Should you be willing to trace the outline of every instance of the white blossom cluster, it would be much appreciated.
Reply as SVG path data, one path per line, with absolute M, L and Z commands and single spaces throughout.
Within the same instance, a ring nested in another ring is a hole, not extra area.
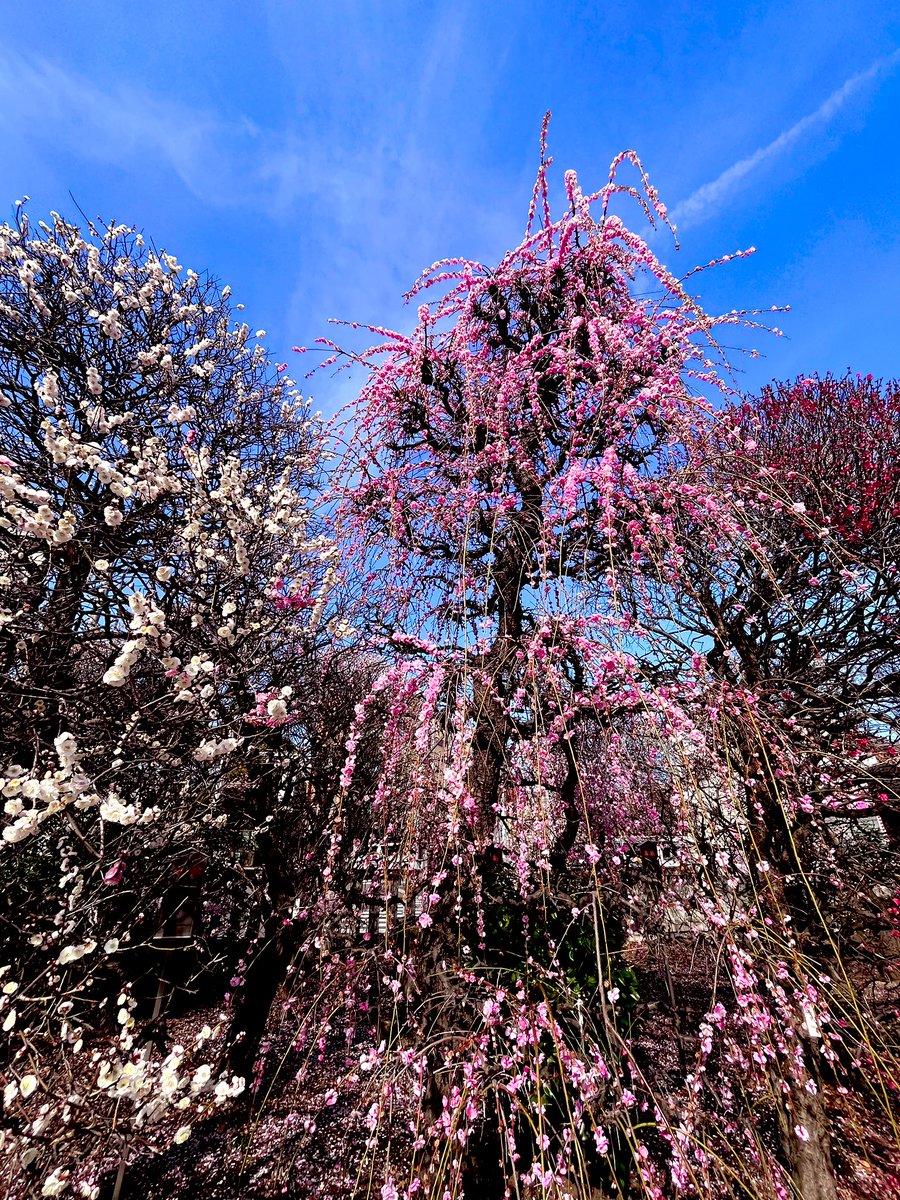
M 130 631 L 134 635 L 125 642 L 112 666 L 104 673 L 103 682 L 111 686 L 118 687 L 123 685 L 127 679 L 140 654 L 147 646 L 149 641 L 154 641 L 164 648 L 168 646 L 171 639 L 165 632 L 165 617 L 163 612 L 141 592 L 134 592 L 128 598 L 128 605 L 133 615 L 130 624 Z
M 185 1066 L 186 1052 L 183 1046 L 175 1045 L 170 1053 L 160 1061 L 154 1058 L 151 1046 L 145 1045 L 134 1051 L 135 1039 L 130 1031 L 134 1024 L 125 996 L 119 998 L 124 1002 L 118 1014 L 123 1033 L 120 1039 L 120 1053 L 100 1061 L 96 1087 L 118 1101 L 128 1101 L 134 1108 L 134 1126 L 139 1128 L 164 1118 L 170 1109 L 185 1111 L 202 1098 L 211 1098 L 215 1105 L 221 1105 L 244 1092 L 245 1080 L 235 1075 L 230 1080 L 223 1074 L 214 1079 L 212 1066 L 205 1061 L 191 1068 Z
M 38 832 L 42 823 L 71 805 L 76 810 L 81 811 L 98 806 L 102 820 L 124 825 L 151 822 L 158 814 L 158 808 L 142 808 L 135 803 L 125 804 L 112 789 L 102 798 L 87 775 L 81 770 L 78 749 L 73 734 L 65 732 L 57 736 L 54 742 L 58 766 L 41 774 L 27 772 L 18 764 L 7 764 L 0 774 L 0 794 L 4 799 L 4 813 L 14 819 L 2 829 L 5 843 L 20 842 Z
M 58 514 L 51 505 L 51 497 L 47 491 L 29 485 L 15 469 L 14 463 L 5 456 L 0 456 L 0 527 L 13 531 L 23 536 L 51 542 L 55 545 L 61 545 L 71 540 L 76 530 L 76 517 L 68 509 Z
M 141 1044 L 135 1032 L 134 1001 L 126 992 L 118 997 L 117 1024 L 120 1032 L 114 1046 L 105 1055 L 96 1050 L 91 1053 L 92 1073 L 97 1093 L 113 1101 L 121 1118 L 123 1103 L 132 1111 L 132 1127 L 137 1130 L 164 1120 L 174 1112 L 188 1117 L 192 1109 L 198 1118 L 211 1107 L 216 1108 L 241 1095 L 245 1088 L 245 1079 L 225 1072 L 216 1075 L 209 1061 L 196 1061 L 211 1042 L 221 1036 L 222 1026 L 204 1026 L 190 1051 L 178 1044 L 160 1060 L 149 1043 Z M 9 1079 L 2 1092 L 3 1112 L 17 1118 L 18 1134 L 6 1135 L 0 1144 L 7 1153 L 21 1152 L 25 1165 L 38 1159 L 46 1139 L 44 1135 L 58 1122 L 69 1125 L 90 1102 L 84 1091 L 73 1091 L 61 1097 L 37 1074 L 29 1070 Z M 57 1196 L 66 1190 L 71 1171 L 59 1165 L 45 1178 L 41 1196 Z M 64 1024 L 63 1041 L 68 1040 L 75 1055 L 87 1053 L 80 1031 L 66 1038 Z M 0 1012 L 19 987 L 17 981 L 5 982 L 0 999 Z M 182 1124 L 172 1138 L 178 1144 L 190 1135 L 191 1124 Z M 9 966 L 0 968 L 0 978 L 8 974 Z M 72 961 L 74 954 L 71 950 L 65 961 Z

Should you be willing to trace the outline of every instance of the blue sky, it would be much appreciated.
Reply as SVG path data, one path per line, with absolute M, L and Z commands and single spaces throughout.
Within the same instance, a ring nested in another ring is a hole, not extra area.
M 495 261 L 522 233 L 534 174 L 541 114 L 549 107 L 557 196 L 564 168 L 575 167 L 586 190 L 603 184 L 611 157 L 628 146 L 636 149 L 679 225 L 682 250 L 659 238 L 653 247 L 676 272 L 753 244 L 759 253 L 700 277 L 696 285 L 709 309 L 790 304 L 793 312 L 775 318 L 787 337 L 755 339 L 764 358 L 742 362 L 741 385 L 749 390 L 772 378 L 834 368 L 899 376 L 900 184 L 900 6 L 884 0 L 795 4 L 782 2 L 557 3 L 246 0 L 157 0 L 152 3 L 32 0 L 26 17 L 0 26 L 0 102 L 4 118 L 0 210 L 11 217 L 14 200 L 27 193 L 34 217 L 77 213 L 69 192 L 87 214 L 136 224 L 186 264 L 230 282 L 253 328 L 264 327 L 276 358 L 326 332 L 329 316 L 388 325 L 407 323 L 399 298 L 423 266 L 450 254 Z M 347 387 L 321 375 L 309 385 L 320 408 L 331 410 Z

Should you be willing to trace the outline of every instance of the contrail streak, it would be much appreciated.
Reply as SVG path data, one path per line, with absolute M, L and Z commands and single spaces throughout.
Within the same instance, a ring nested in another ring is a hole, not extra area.
M 854 91 L 881 72 L 900 62 L 900 49 L 879 59 L 867 69 L 851 77 L 837 89 L 813 112 L 803 117 L 765 146 L 730 166 L 715 179 L 701 186 L 685 200 L 678 204 L 670 214 L 673 221 L 681 228 L 702 218 L 706 211 L 715 206 L 730 189 L 759 165 L 790 147 L 813 125 L 828 120 L 839 110 Z

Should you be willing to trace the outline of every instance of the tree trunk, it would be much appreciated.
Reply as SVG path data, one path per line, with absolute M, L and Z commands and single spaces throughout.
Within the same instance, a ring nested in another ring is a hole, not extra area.
M 828 1121 L 820 1093 L 812 1095 L 804 1087 L 794 1091 L 794 1122 L 809 1135 L 805 1140 L 798 1136 L 794 1128 L 790 1128 L 787 1119 L 782 1123 L 782 1140 L 798 1196 L 802 1200 L 837 1200 L 838 1196 L 831 1157 Z
M 827 936 L 817 909 L 808 899 L 808 887 L 797 847 L 797 833 L 778 797 L 778 780 L 770 774 L 765 782 L 756 785 L 751 794 L 750 811 L 757 814 L 752 823 L 753 839 L 757 852 L 771 864 L 760 894 L 760 902 L 777 929 L 786 913 L 790 914 L 799 952 L 808 947 L 812 937 Z M 784 1104 L 779 1113 L 782 1143 L 798 1196 L 805 1200 L 838 1200 L 831 1157 L 831 1141 L 829 1123 L 820 1092 L 811 1093 L 795 1082 L 792 1091 L 793 1109 Z M 754 761 L 756 747 L 747 739 L 743 747 L 746 772 Z M 811 1046 L 808 1050 L 810 1068 L 814 1074 L 817 1049 Z M 802 1028 L 804 1014 L 797 1012 L 797 1027 Z M 799 1137 L 794 1126 L 802 1129 Z
M 284 923 L 292 896 L 290 872 L 284 851 L 292 844 L 285 829 L 269 826 L 258 836 L 254 864 L 266 881 L 259 900 L 265 915 L 259 950 L 248 966 L 230 1025 L 226 1061 L 229 1071 L 250 1081 L 257 1053 L 274 1000 L 286 977 L 296 943 L 296 934 L 292 925 Z M 276 813 L 278 788 L 260 761 L 249 767 L 252 783 L 246 804 L 258 822 Z

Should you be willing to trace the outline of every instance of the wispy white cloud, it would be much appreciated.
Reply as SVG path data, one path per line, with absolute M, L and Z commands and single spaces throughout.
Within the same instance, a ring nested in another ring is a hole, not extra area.
M 300 194 L 316 189 L 321 175 L 306 158 L 297 139 L 286 132 L 263 129 L 244 117 L 231 120 L 195 105 L 158 95 L 148 89 L 120 80 L 105 88 L 85 76 L 38 56 L 27 56 L 0 49 L 0 97 L 10 130 L 24 130 L 33 144 L 50 144 L 56 154 L 69 153 L 86 162 L 103 163 L 159 178 L 160 173 L 170 171 L 189 193 L 216 208 L 253 202 L 269 212 L 291 204 Z
M 119 206 L 126 196 L 128 211 L 100 215 L 143 223 L 151 206 L 163 204 L 174 213 L 191 211 L 190 198 L 210 209 L 226 210 L 238 243 L 260 218 L 270 222 L 258 261 L 267 264 L 279 290 L 267 328 L 289 330 L 285 340 L 303 342 L 324 331 L 329 316 L 402 325 L 414 319 L 414 310 L 403 310 L 401 296 L 424 266 L 445 254 L 501 250 L 508 236 L 508 209 L 490 162 L 469 162 L 459 148 L 468 134 L 477 144 L 488 85 L 448 133 L 454 89 L 465 64 L 466 5 L 458 3 L 424 24 L 418 54 L 399 78 L 389 74 L 390 54 L 372 57 L 363 31 L 349 21 L 342 42 L 342 75 L 333 80 L 327 45 L 320 51 L 307 47 L 306 84 L 288 104 L 256 107 L 250 114 L 164 90 L 149 73 L 128 79 L 106 67 L 102 77 L 81 66 L 0 45 L 0 96 L 8 142 L 28 168 L 16 170 L 16 186 L 30 191 L 28 173 L 36 167 L 45 173 L 44 196 L 61 209 L 70 184 L 81 202 L 85 177 L 90 180 L 91 203 L 105 203 L 104 191 L 115 179 Z M 278 79 L 271 94 L 292 96 L 289 83 Z M 279 121 L 267 119 L 277 110 L 288 115 Z M 248 252 L 237 244 L 232 258 Z
M 336 129 L 333 118 L 287 126 L 267 126 L 240 114 L 230 114 L 123 79 L 99 80 L 42 56 L 0 47 L 0 101 L 10 137 L 18 137 L 51 165 L 72 160 L 78 165 L 127 172 L 135 186 L 156 192 L 179 188 L 208 207 L 258 214 L 284 221 L 302 215 L 306 226 L 311 222 L 329 242 L 329 251 L 318 264 L 314 280 L 304 279 L 304 292 L 347 291 L 338 279 L 366 279 L 361 299 L 371 299 L 373 284 L 363 267 L 365 256 L 395 254 L 422 232 L 413 203 L 419 202 L 412 180 L 434 191 L 437 166 L 420 148 L 428 143 L 409 134 L 397 145 L 394 129 L 413 129 L 407 113 L 398 113 L 369 139 L 364 114 L 351 130 Z M 422 89 L 433 86 L 434 67 L 425 67 Z
M 680 229 L 700 221 L 718 206 L 739 183 L 760 166 L 790 148 L 812 127 L 823 124 L 839 111 L 851 95 L 867 82 L 900 62 L 900 49 L 893 53 L 882 57 L 865 70 L 850 77 L 838 88 L 813 112 L 801 118 L 765 146 L 727 168 L 716 178 L 700 187 L 671 211 L 671 217 Z

